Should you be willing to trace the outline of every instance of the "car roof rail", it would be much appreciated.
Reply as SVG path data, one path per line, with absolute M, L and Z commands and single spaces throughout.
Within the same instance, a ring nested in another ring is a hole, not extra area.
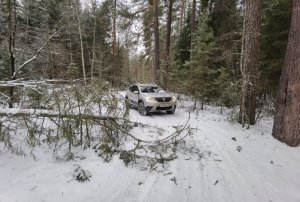
M 159 86 L 155 83 L 137 83 L 139 82 L 132 84 L 134 85 L 139 85 L 137 86 L 144 85 L 148 85 Z

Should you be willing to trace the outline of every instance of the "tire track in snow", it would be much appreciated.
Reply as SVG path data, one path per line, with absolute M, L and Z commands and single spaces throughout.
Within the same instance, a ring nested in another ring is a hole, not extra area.
M 218 162 L 211 159 L 211 163 L 214 168 L 208 172 L 212 175 L 215 173 L 219 173 L 220 179 L 218 183 L 223 189 L 226 194 L 225 198 L 221 199 L 216 199 L 216 201 L 240 201 L 241 199 L 249 201 L 257 201 L 253 188 L 246 179 L 243 175 L 240 170 L 241 169 L 236 166 L 240 163 L 236 157 L 235 153 L 240 154 L 235 150 L 234 145 L 228 149 L 221 144 L 228 143 L 226 138 L 229 138 L 227 134 L 229 132 L 222 129 L 217 126 L 215 121 L 211 125 L 208 120 L 203 126 L 202 124 L 201 128 L 205 128 L 205 132 L 202 131 L 202 133 L 207 140 L 207 143 L 211 145 L 211 149 L 217 154 L 218 154 L 218 158 L 222 159 L 222 162 Z M 219 138 L 223 136 L 225 138 Z
M 198 166 L 190 164 L 181 159 L 180 158 L 174 161 L 176 165 L 173 171 L 175 176 L 183 176 L 178 178 L 178 184 L 183 183 L 184 185 L 179 185 L 184 191 L 184 197 L 182 197 L 183 201 L 240 201 L 246 194 L 249 201 L 256 201 L 254 190 L 244 177 L 237 166 L 240 163 L 232 160 L 232 151 L 230 151 L 222 145 L 224 138 L 220 139 L 215 139 L 223 135 L 228 138 L 226 131 L 219 129 L 218 122 L 212 122 L 210 117 L 202 116 L 204 117 L 197 117 L 198 121 L 195 121 L 195 115 L 191 114 L 191 126 L 201 128 L 200 134 L 201 138 L 198 138 L 198 147 L 201 147 L 201 141 L 205 140 L 205 147 L 210 148 L 212 152 L 219 155 L 217 158 L 222 158 L 222 162 L 214 161 L 213 156 L 208 160 L 204 160 L 204 168 L 202 171 Z M 183 124 L 188 118 L 188 114 L 180 109 L 178 109 L 174 115 L 170 115 L 161 113 L 155 113 L 146 117 L 141 117 L 135 109 L 132 109 L 130 115 L 132 120 L 139 120 L 139 122 L 152 125 L 166 129 L 175 125 Z M 148 197 L 154 194 L 155 188 L 148 190 L 146 196 Z M 155 187 L 161 183 L 158 181 L 152 182 L 152 186 Z M 192 187 L 201 187 L 201 190 L 194 191 Z M 170 189 L 170 192 L 178 192 L 178 189 Z M 188 188 L 189 184 L 191 184 L 191 190 L 186 190 L 186 186 Z M 215 186 L 214 184 L 218 179 L 218 182 Z M 235 152 L 234 147 L 230 148 Z M 185 177 L 186 182 L 183 181 Z M 195 134 L 196 137 L 199 134 Z

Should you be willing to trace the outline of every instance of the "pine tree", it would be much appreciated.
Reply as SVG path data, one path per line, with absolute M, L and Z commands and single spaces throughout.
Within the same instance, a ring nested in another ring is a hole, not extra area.
M 151 4 L 153 12 L 152 15 L 152 22 L 154 33 L 154 64 L 154 78 L 155 82 L 160 83 L 160 46 L 160 42 L 159 37 L 160 39 L 159 30 L 159 23 L 158 16 L 159 16 L 158 12 L 158 8 L 159 0 L 151 0 L 152 4 Z
M 185 21 L 185 23 L 178 38 L 175 43 L 174 48 L 173 64 L 172 65 L 170 83 L 172 83 L 172 85 L 173 89 L 177 90 L 178 89 L 182 89 L 182 93 L 187 93 L 184 89 L 187 88 L 188 84 L 187 82 L 190 74 L 189 71 L 189 66 L 185 65 L 190 59 L 191 32 L 190 19 L 190 12 L 188 12 L 187 17 Z
M 99 50 L 96 57 L 99 58 L 99 63 L 98 68 L 95 69 L 97 75 L 102 78 L 108 81 L 112 82 L 112 76 L 113 72 L 112 67 L 112 56 L 111 45 L 108 41 L 112 41 L 112 37 L 111 33 L 112 25 L 111 18 L 112 20 L 111 4 L 112 4 L 111 0 L 107 0 L 103 1 L 100 7 L 96 17 L 98 21 L 97 23 L 96 30 L 97 39 L 96 44 L 98 44 L 98 50 Z
M 7 34 L 8 26 L 6 14 L 6 7 L 4 4 L 4 2 L 0 1 L 0 54 L 0 80 L 9 80 L 10 78 L 10 64 L 9 54 L 7 50 Z
M 256 106 L 257 84 L 257 79 L 259 59 L 260 36 L 261 22 L 262 9 L 261 8 L 261 0 L 245 0 L 245 13 L 244 22 L 243 39 L 241 63 L 240 62 L 242 77 L 243 75 L 242 82 L 243 82 L 242 89 L 242 95 L 239 122 L 244 126 L 246 122 L 247 124 L 254 125 L 256 121 Z
M 178 40 L 176 41 L 175 48 L 174 59 L 180 68 L 182 68 L 185 63 L 190 59 L 190 53 L 191 35 L 191 30 L 190 19 L 191 19 L 190 15 L 190 11 L 189 10 L 187 17 L 182 31 L 179 36 Z
M 292 15 L 291 28 L 289 34 L 288 44 L 285 57 L 281 76 L 280 81 L 278 93 L 276 101 L 276 109 L 274 121 L 273 131 L 272 135 L 277 139 L 291 146 L 296 146 L 300 145 L 300 121 L 299 117 L 300 111 L 300 90 L 299 86 L 300 74 L 300 0 L 293 0 L 293 10 Z
M 218 45 L 220 48 L 219 54 L 215 56 L 215 58 L 219 66 L 223 66 L 232 79 L 238 78 L 240 74 L 239 71 L 239 66 L 241 41 L 242 25 L 242 18 L 239 13 L 238 6 L 237 7 L 238 1 L 236 0 L 214 0 L 214 5 L 211 14 L 211 25 L 213 29 Z
M 167 26 L 166 37 L 165 45 L 164 58 L 163 76 L 163 86 L 166 88 L 168 88 L 169 66 L 170 60 L 170 56 L 171 38 L 172 18 L 173 8 L 173 0 L 168 0 L 168 8 L 167 21 L 166 28 Z
M 264 95 L 268 94 L 275 98 L 276 95 L 280 76 L 285 53 L 288 39 L 288 31 L 290 27 L 291 16 L 292 10 L 292 0 L 265 0 L 263 4 L 263 8 L 262 29 L 261 52 L 261 64 L 259 68 L 259 79 L 258 88 L 259 94 Z
M 195 34 L 195 40 L 192 52 L 193 52 L 193 59 L 187 63 L 191 71 L 191 79 L 189 85 L 189 91 L 196 99 L 200 99 L 202 102 L 201 109 L 203 109 L 203 105 L 205 101 L 218 97 L 218 90 L 216 85 L 216 81 L 218 77 L 219 73 L 218 68 L 214 66 L 213 57 L 217 50 L 212 28 L 208 24 L 210 20 L 207 13 L 203 12 L 201 15 L 200 22 L 197 30 Z

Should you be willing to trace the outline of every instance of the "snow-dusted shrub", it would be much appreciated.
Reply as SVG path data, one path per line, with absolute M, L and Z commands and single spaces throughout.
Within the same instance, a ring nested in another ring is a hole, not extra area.
M 45 100 L 47 93 L 47 86 L 45 85 L 36 85 L 38 86 L 34 86 L 26 87 L 24 93 L 23 98 L 27 100 L 25 100 L 25 103 L 21 103 L 24 105 L 22 107 L 34 109 L 41 109 L 45 108 Z
M 75 165 L 75 168 L 72 175 L 74 180 L 78 181 L 79 182 L 84 182 L 89 181 L 92 176 L 90 172 L 87 170 L 82 169 L 79 165 Z
M 232 123 L 234 123 L 238 122 L 239 118 L 239 110 L 237 108 L 233 108 L 228 114 L 227 116 L 227 120 Z
M 124 163 L 127 167 L 128 165 L 128 164 L 134 160 L 134 157 L 130 152 L 126 151 L 122 151 L 120 154 L 119 158 L 122 160 L 123 160 Z
M 103 158 L 105 162 L 107 162 L 111 161 L 113 156 L 117 151 L 117 147 L 118 145 L 113 144 L 115 143 L 109 142 L 102 142 L 104 143 L 100 143 L 95 146 L 94 145 L 94 149 L 98 156 L 102 157 Z

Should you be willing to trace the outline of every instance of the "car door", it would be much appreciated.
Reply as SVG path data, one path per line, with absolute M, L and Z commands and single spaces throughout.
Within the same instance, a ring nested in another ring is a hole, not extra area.
M 134 85 L 130 88 L 130 95 L 129 97 L 130 103 L 136 106 L 138 106 L 138 102 L 139 94 L 138 86 Z
M 131 91 L 132 85 L 130 85 L 126 92 L 125 98 L 129 100 L 129 104 L 130 102 L 131 98 L 132 94 L 131 96 L 132 92 Z

